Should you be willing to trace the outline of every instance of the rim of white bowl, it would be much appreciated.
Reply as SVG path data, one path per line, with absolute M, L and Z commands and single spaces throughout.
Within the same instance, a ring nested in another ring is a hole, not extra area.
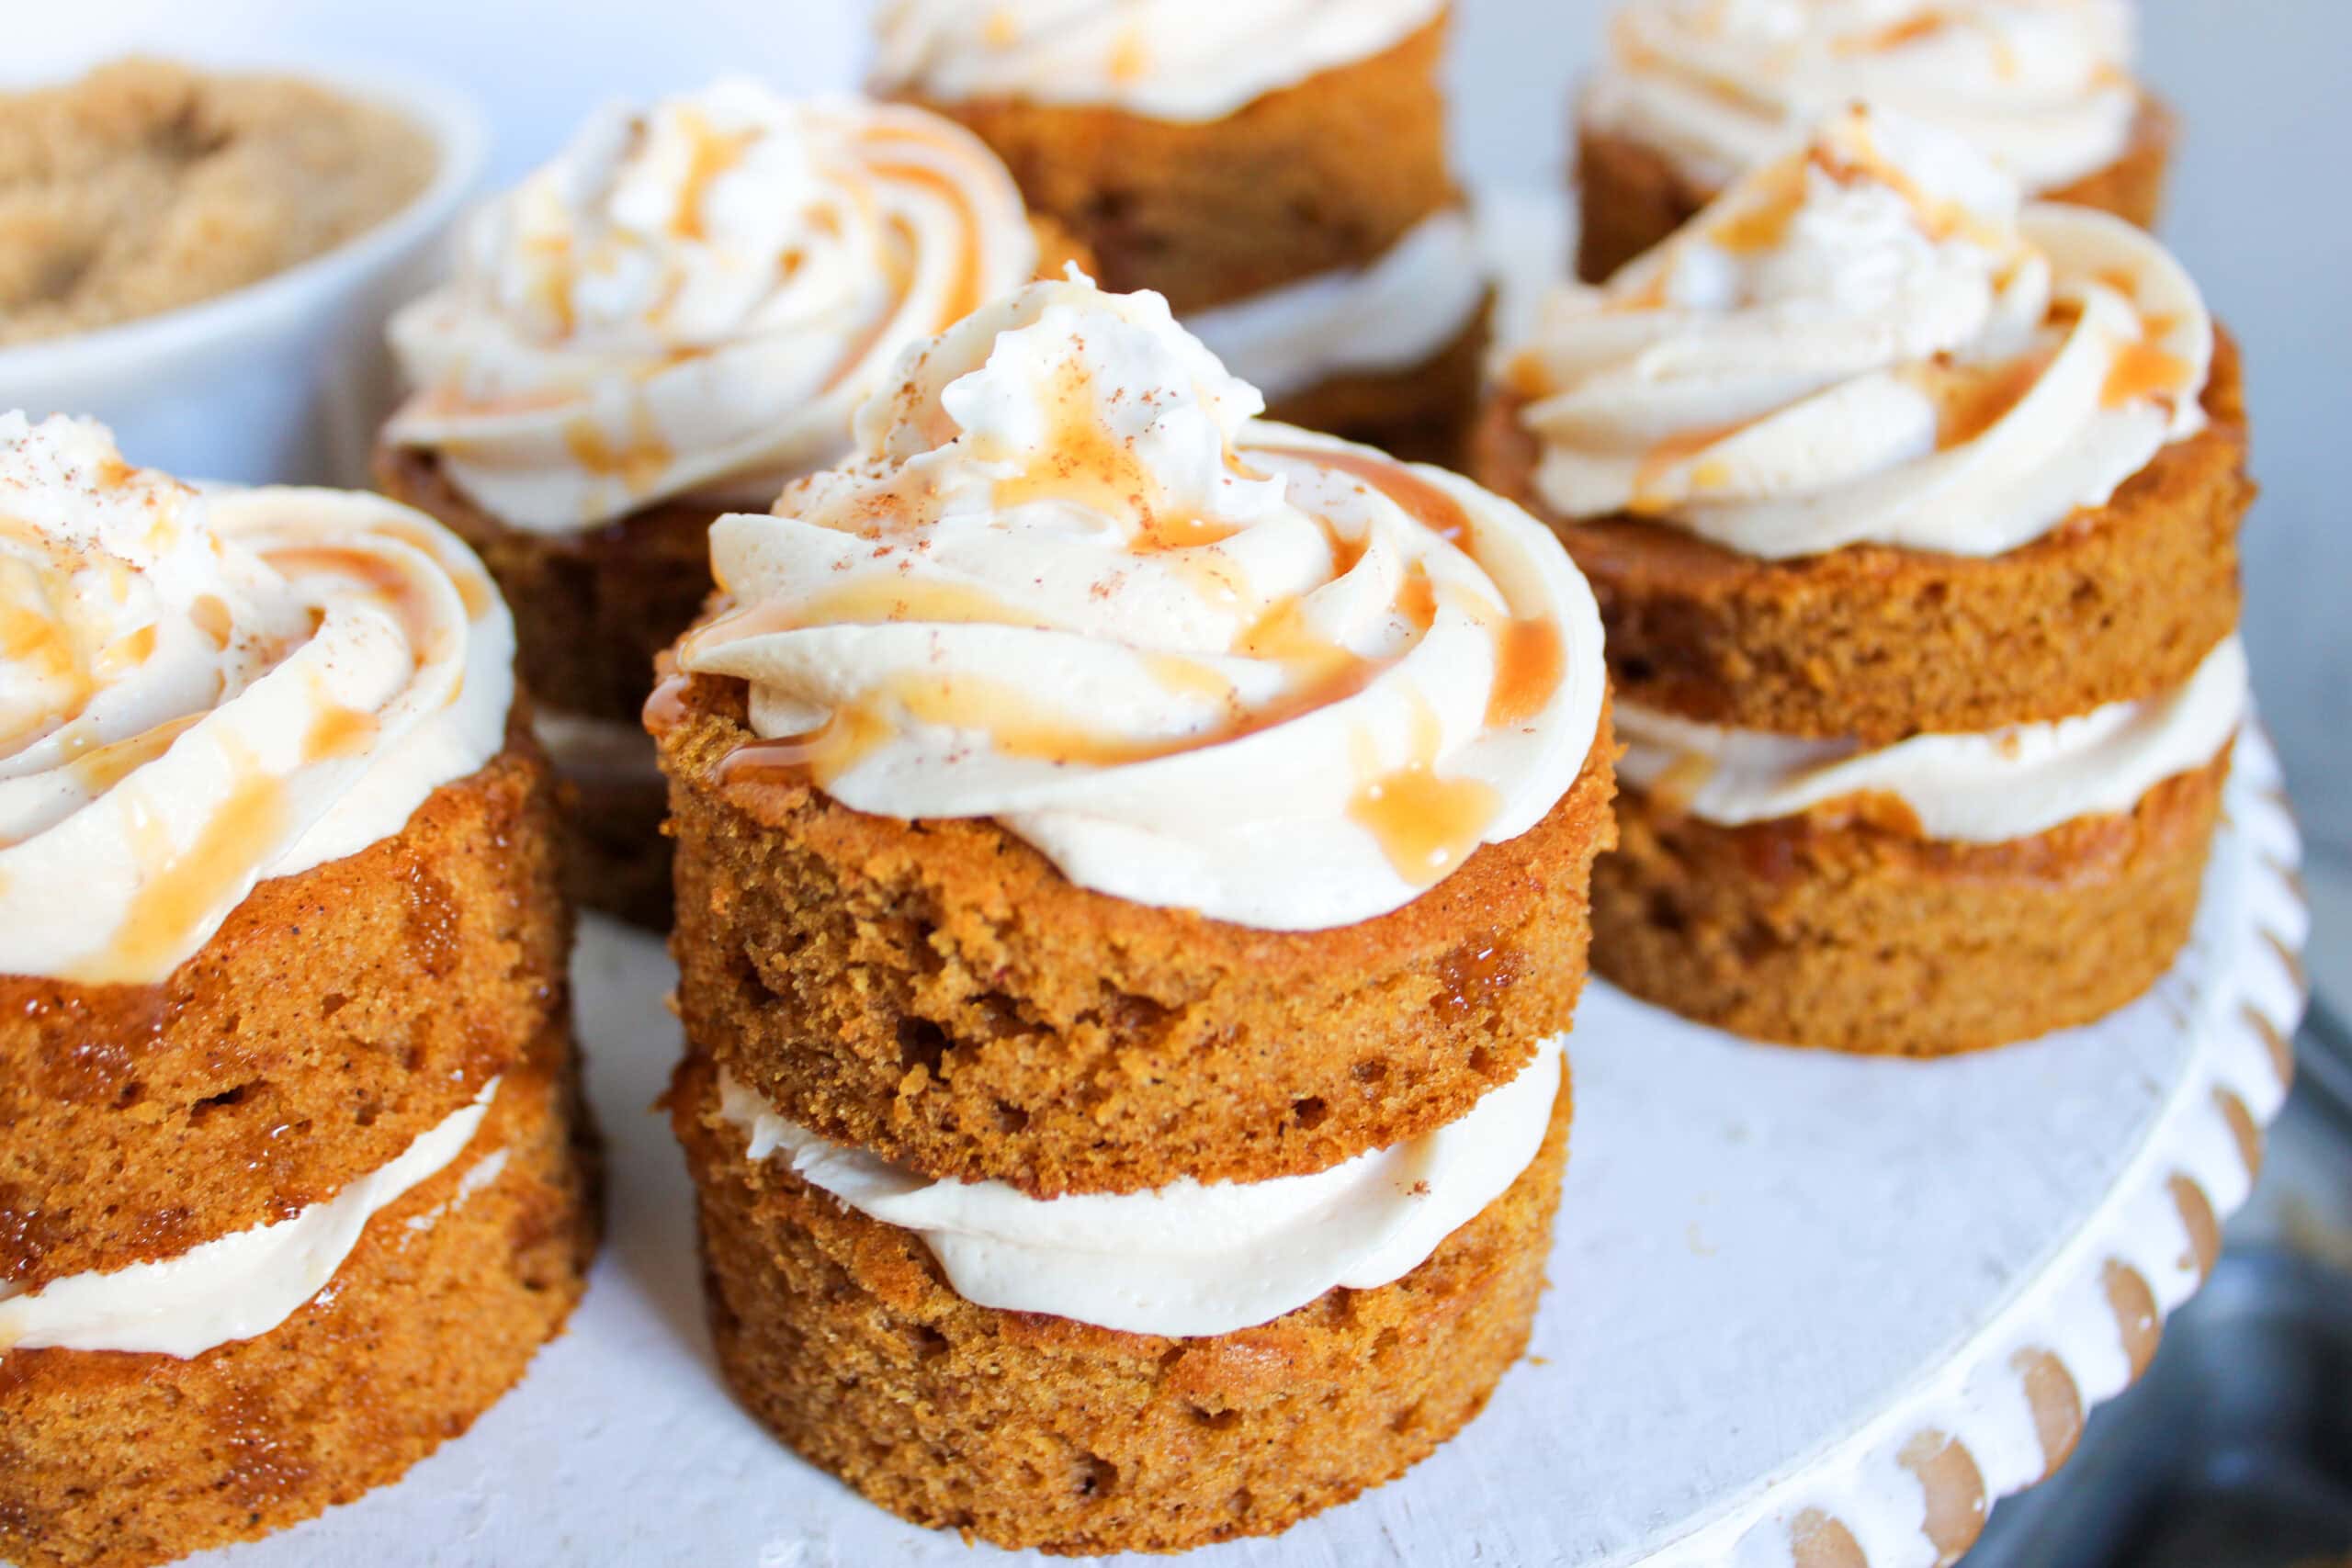
M 487 165 L 490 140 L 487 118 L 475 99 L 442 83 L 395 72 L 352 73 L 330 67 L 263 65 L 206 68 L 225 74 L 259 73 L 296 77 L 396 113 L 424 132 L 433 141 L 438 165 L 424 190 L 391 213 L 333 248 L 235 289 L 163 312 L 86 332 L 0 349 L 0 406 L 22 406 L 15 388 L 62 376 L 86 377 L 116 365 L 162 358 L 257 327 L 288 313 L 361 275 L 448 220 L 474 190 Z

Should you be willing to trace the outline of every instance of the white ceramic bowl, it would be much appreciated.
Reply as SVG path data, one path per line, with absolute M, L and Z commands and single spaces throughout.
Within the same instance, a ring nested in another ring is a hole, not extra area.
M 127 459 L 179 475 L 249 482 L 364 482 L 370 445 L 399 391 L 382 329 L 390 311 L 430 285 L 440 266 L 452 224 L 481 180 L 489 145 L 485 118 L 473 104 L 449 89 L 424 82 L 303 70 L 304 78 L 402 114 L 434 139 L 439 162 L 429 186 L 405 207 L 335 248 L 242 288 L 183 308 L 91 333 L 0 350 L 0 409 L 19 407 L 37 419 L 56 412 L 97 416 L 113 427 Z

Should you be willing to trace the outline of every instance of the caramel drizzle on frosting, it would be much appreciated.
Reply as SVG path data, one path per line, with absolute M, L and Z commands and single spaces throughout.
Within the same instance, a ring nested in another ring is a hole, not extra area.
M 1403 657 L 1364 657 L 1312 631 L 1296 599 L 1268 604 L 1235 642 L 1235 654 L 1280 665 L 1291 678 L 1283 694 L 1199 732 L 1144 739 L 1106 739 L 1002 682 L 949 671 L 902 674 L 839 707 L 817 731 L 739 744 L 719 764 L 722 782 L 756 785 L 805 776 L 826 788 L 911 722 L 982 732 L 1001 754 L 1069 765 L 1108 767 L 1140 763 L 1248 738 L 1362 693 Z M 1382 769 L 1368 737 L 1356 737 L 1351 818 L 1373 834 L 1403 880 L 1428 886 L 1454 868 L 1478 843 L 1500 804 L 1491 785 L 1435 775 L 1443 727 L 1427 701 L 1415 695 L 1409 756 L 1402 766 Z M 1226 529 L 1155 514 L 1153 484 L 1133 454 L 1086 416 L 1090 393 L 1075 363 L 1057 372 L 1049 457 L 1037 472 L 999 483 L 992 500 L 1001 508 L 1040 499 L 1073 499 L 1139 519 L 1131 550 L 1139 556 L 1205 548 L 1227 536 Z M 1040 623 L 986 594 L 958 586 L 888 581 L 850 586 L 796 604 L 763 604 L 728 611 L 692 636 L 688 648 L 823 625 L 910 621 L 1036 626 Z M 1514 619 L 1483 605 L 1464 605 L 1494 637 L 1496 673 L 1482 722 L 1494 728 L 1522 725 L 1552 699 L 1566 673 L 1560 629 L 1544 619 Z M 1272 446 L 1248 449 L 1250 455 L 1306 462 L 1379 491 L 1422 525 L 1476 558 L 1476 531 L 1465 510 L 1442 490 L 1394 461 L 1358 452 Z M 1167 687 L 1231 705 L 1232 683 L 1198 660 L 1156 654 L 1150 671 Z M 1418 636 L 1430 630 L 1438 610 L 1437 590 L 1417 562 L 1404 575 L 1390 611 Z M 672 677 L 647 704 L 648 723 L 660 729 L 682 717 L 683 678 Z M 1341 539 L 1326 521 L 1338 574 L 1352 566 L 1363 545 Z

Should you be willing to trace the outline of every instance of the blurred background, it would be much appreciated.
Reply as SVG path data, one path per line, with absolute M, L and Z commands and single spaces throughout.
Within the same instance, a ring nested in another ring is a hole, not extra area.
M 2265 718 L 2281 745 L 2309 846 L 2317 926 L 2310 955 L 2322 994 L 2352 1005 L 2352 207 L 2339 194 L 2352 140 L 2352 5 L 2344 0 L 2143 0 L 2143 75 L 2180 111 L 2186 132 L 2174 171 L 2166 236 L 2246 350 L 2260 501 L 2246 531 L 2246 627 Z M 2277 1131 L 2263 1188 L 2231 1229 L 2237 1255 L 2165 1340 L 2172 1350 L 2138 1392 L 2099 1417 L 2065 1482 L 2003 1509 L 1973 1563 L 2279 1563 L 2223 1548 L 2237 1508 L 2267 1521 L 2290 1517 L 2294 1500 L 2255 1495 L 2280 1467 L 2251 1461 L 2282 1433 L 2352 1453 L 2352 1408 L 2315 1408 L 2314 1395 L 2352 1385 L 2351 1303 L 2310 1308 L 2306 1260 L 2352 1267 L 2352 1109 L 2330 1093 L 2324 1053 Z M 407 0 L 396 6 L 277 0 L 80 0 L 68 6 L 13 7 L 0 81 L 57 78 L 126 51 L 158 51 L 215 63 L 386 68 L 453 83 L 487 107 L 494 130 L 489 178 L 506 184 L 550 153 L 594 104 L 695 85 L 723 70 L 749 72 L 791 92 L 847 88 L 858 82 L 865 0 Z M 1455 0 L 1454 95 L 1458 162 L 1482 190 L 1557 190 L 1562 180 L 1570 92 L 1597 46 L 1608 0 Z M 2182 1517 L 2163 1549 L 2131 1544 L 2165 1507 Z

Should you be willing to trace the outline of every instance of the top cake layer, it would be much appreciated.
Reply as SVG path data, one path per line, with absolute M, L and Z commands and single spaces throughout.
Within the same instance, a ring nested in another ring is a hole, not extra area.
M 456 277 L 393 319 L 390 340 L 416 395 L 386 429 L 390 442 L 437 451 L 447 477 L 487 512 L 514 527 L 549 534 L 583 530 L 661 501 L 694 494 L 764 505 L 787 479 L 843 457 L 852 410 L 881 383 L 906 342 L 934 333 L 1035 273 L 1039 248 L 1013 182 L 992 152 L 960 127 L 918 109 L 843 99 L 796 104 L 744 80 L 728 80 L 638 112 L 616 108 L 592 120 L 560 156 L 488 208 L 467 230 Z
M 2043 536 L 2077 510 L 2102 505 L 2165 446 L 2199 431 L 2215 330 L 2194 284 L 2156 242 L 2123 221 L 2075 207 L 2021 204 L 2017 185 L 1951 134 L 1882 111 L 1852 108 L 1744 177 L 1679 234 L 1597 288 L 1570 285 L 1556 294 L 1510 373 L 1524 423 L 1542 446 L 1533 485 L 1546 505 L 1568 520 L 1624 513 L 1672 524 L 1747 557 L 1789 559 L 1867 542 L 1975 558 L 1998 555 Z
M 876 17 L 876 89 L 947 103 L 990 99 L 1119 108 L 1149 118 L 1181 121 L 1219 120 L 1268 92 L 1295 85 L 1322 71 L 1368 58 L 1396 43 L 1442 13 L 1441 0 L 891 0 Z
M 680 645 L 681 670 L 744 679 L 755 746 L 737 764 L 807 769 L 828 795 L 858 810 L 901 818 L 989 818 L 1040 850 L 1080 887 L 1263 929 L 1300 931 L 1356 923 L 1405 906 L 1485 844 L 1524 833 L 1566 793 L 1595 742 L 1603 686 L 1598 615 L 1585 583 L 1536 522 L 1517 508 L 1435 468 L 1405 469 L 1329 439 L 1252 421 L 1263 402 L 1174 323 L 1158 295 L 1114 296 L 1076 281 L 1034 285 L 908 353 L 896 389 L 859 412 L 856 460 L 788 489 L 772 516 L 732 515 L 713 529 L 713 565 L 732 606 Z
M 1714 190 L 1778 150 L 1788 135 L 1850 100 L 1868 99 L 1958 132 L 2037 192 L 2066 186 L 2117 161 L 2128 148 L 2143 98 L 2130 73 L 2135 50 L 2134 13 L 2128 0 L 1633 0 L 1613 19 L 1608 57 L 1581 106 L 1586 124 L 1659 151 L 1697 187 Z
M 258 882 L 345 857 L 397 832 L 436 786 L 478 771 L 502 749 L 514 694 L 512 621 L 479 563 L 456 538 L 417 513 L 372 497 L 322 491 L 275 490 L 203 494 L 121 460 L 103 426 L 59 418 L 36 424 L 0 414 L 0 973 L 91 984 L 158 982 L 199 949 Z

